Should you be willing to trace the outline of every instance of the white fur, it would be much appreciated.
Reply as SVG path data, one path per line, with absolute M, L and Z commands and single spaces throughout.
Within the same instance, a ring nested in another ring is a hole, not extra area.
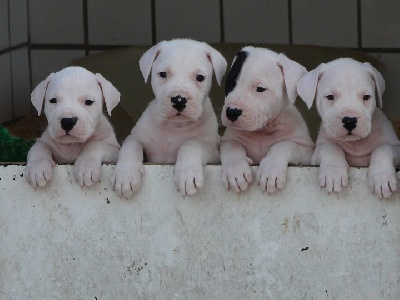
M 28 153 L 27 164 L 25 175 L 28 182 L 34 187 L 44 187 L 52 178 L 52 168 L 56 163 L 75 163 L 75 178 L 81 186 L 90 186 L 95 182 L 99 182 L 101 162 L 116 162 L 120 146 L 117 141 L 112 127 L 102 112 L 103 102 L 105 102 L 109 115 L 120 99 L 120 94 L 112 84 L 99 74 L 95 74 L 81 67 L 68 67 L 56 73 L 52 73 L 33 90 L 31 97 L 32 102 L 40 116 L 42 109 L 43 101 L 45 114 L 48 121 L 48 126 L 43 134 L 32 147 Z M 61 118 L 70 118 L 77 117 L 77 124 L 67 133 L 61 126 Z M 86 99 L 94 101 L 90 106 L 85 104 Z M 50 99 L 55 99 L 56 103 L 51 103 Z
M 226 97 L 221 119 L 223 124 L 227 127 L 224 135 L 221 140 L 222 179 L 227 189 L 237 192 L 246 190 L 253 177 L 250 166 L 253 162 L 261 164 L 257 170 L 256 179 L 262 190 L 272 193 L 283 188 L 285 184 L 287 167 L 288 163 L 303 164 L 309 164 L 314 145 L 309 136 L 307 127 L 302 117 L 293 104 L 297 98 L 296 86 L 297 80 L 307 72 L 305 68 L 285 56 L 263 48 L 246 47 L 241 50 L 249 53 L 243 66 L 235 88 Z M 242 109 L 242 115 L 234 122 L 230 121 L 225 114 L 228 107 Z M 267 89 L 262 92 L 257 92 L 257 86 Z
M 330 62 L 326 64 L 322 64 L 299 80 L 297 88 L 299 94 L 310 108 L 315 97 L 317 108 L 322 120 L 322 124 L 317 141 L 317 146 L 312 158 L 312 164 L 320 164 L 319 173 L 319 184 L 329 192 L 339 192 L 344 187 L 348 185 L 348 166 L 369 166 L 368 177 L 371 188 L 378 196 L 388 198 L 397 188 L 397 183 L 394 165 L 398 163 L 400 155 L 398 139 L 391 124 L 379 108 L 376 108 L 376 96 L 380 107 L 382 104 L 382 97 L 385 87 L 384 80 L 379 72 L 368 63 L 361 63 L 348 58 L 342 58 Z M 357 118 L 356 128 L 352 130 L 350 136 L 342 121 L 344 117 L 353 117 Z M 326 98 L 334 96 L 332 101 Z M 370 99 L 363 99 L 366 95 Z
M 159 43 L 148 50 L 141 58 L 139 63 L 143 76 L 146 82 L 151 71 L 151 82 L 155 98 L 144 112 L 125 141 L 121 149 L 116 167 L 110 182 L 119 196 L 129 197 L 135 192 L 139 191 L 143 172 L 143 152 L 147 161 L 151 163 L 175 163 L 174 177 L 177 190 L 183 195 L 192 195 L 196 193 L 198 188 L 203 187 L 203 165 L 212 162 L 217 162 L 219 157 L 218 147 L 219 141 L 217 120 L 208 96 L 211 86 L 213 69 L 219 84 L 226 68 L 226 62 L 220 53 L 207 44 L 187 39 L 178 39 Z M 186 108 L 179 114 L 172 105 L 171 98 L 177 95 L 187 98 Z M 200 82 L 196 80 L 196 75 L 204 75 L 204 81 Z M 160 72 L 165 72 L 166 78 L 160 77 Z

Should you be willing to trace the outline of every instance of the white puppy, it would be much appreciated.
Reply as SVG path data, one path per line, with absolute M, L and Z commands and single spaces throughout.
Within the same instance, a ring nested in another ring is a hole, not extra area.
M 271 193 L 284 188 L 288 163 L 301 164 L 309 164 L 314 147 L 312 140 L 309 136 L 308 129 L 301 115 L 293 104 L 297 98 L 296 87 L 297 80 L 307 72 L 303 66 L 289 59 L 285 55 L 276 53 L 267 49 L 250 47 L 244 47 L 235 57 L 231 69 L 226 78 L 225 93 L 226 97 L 222 115 L 222 123 L 227 127 L 224 135 L 221 140 L 222 179 L 227 189 L 237 192 L 246 190 L 252 180 L 251 163 L 259 163 L 256 178 L 262 190 Z
M 397 182 L 394 165 L 398 163 L 400 155 L 399 148 L 400 144 L 391 124 L 379 108 L 376 108 L 376 94 L 378 99 L 378 104 L 382 107 L 382 96 L 385 87 L 384 80 L 379 72 L 368 63 L 361 63 L 348 58 L 342 58 L 321 65 L 304 76 L 297 84 L 297 91 L 310 108 L 315 97 L 316 99 L 317 109 L 322 120 L 322 124 L 317 141 L 317 146 L 312 158 L 312 164 L 320 164 L 319 173 L 319 184 L 329 192 L 339 192 L 341 188 L 348 185 L 348 166 L 369 166 L 368 175 L 370 185 L 375 193 L 380 197 L 389 197 L 397 188 Z
M 151 71 L 151 81 L 155 98 L 144 112 L 125 141 L 121 149 L 116 167 L 111 179 L 112 184 L 117 194 L 121 196 L 128 197 L 139 190 L 143 171 L 143 151 L 147 162 L 154 163 L 176 163 L 174 171 L 174 177 L 177 190 L 183 195 L 193 195 L 203 184 L 203 165 L 219 161 L 219 140 L 217 119 L 208 96 L 211 86 L 213 68 L 219 85 L 226 68 L 226 61 L 220 53 L 205 43 L 184 39 L 159 42 L 145 53 L 139 61 L 141 71 L 146 82 Z
M 40 115 L 44 101 L 45 105 L 44 111 L 48 121 L 48 126 L 43 134 L 32 147 L 28 153 L 26 170 L 25 175 L 28 182 L 34 187 L 44 187 L 52 178 L 52 168 L 56 163 L 75 163 L 75 178 L 81 186 L 89 186 L 100 180 L 100 174 L 101 162 L 116 162 L 120 146 L 117 141 L 112 127 L 102 112 L 103 102 L 105 102 L 109 115 L 120 99 L 120 93 L 112 84 L 99 74 L 95 74 L 81 67 L 68 67 L 56 73 L 52 73 L 33 90 L 31 97 L 32 103 Z

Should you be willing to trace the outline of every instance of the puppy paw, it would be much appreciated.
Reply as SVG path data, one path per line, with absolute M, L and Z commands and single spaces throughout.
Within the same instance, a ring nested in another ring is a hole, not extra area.
M 347 166 L 343 166 L 326 164 L 321 164 L 319 168 L 319 172 L 318 177 L 321 188 L 322 186 L 328 193 L 335 192 L 340 192 L 342 188 L 348 186 L 348 175 Z
M 374 193 L 380 198 L 389 198 L 397 189 L 397 181 L 396 172 L 394 167 L 381 168 L 377 167 L 370 167 L 368 170 L 368 181 L 373 193 Z
M 249 164 L 253 163 L 248 157 L 248 160 L 239 161 L 231 164 L 222 164 L 222 180 L 224 184 L 226 189 L 238 193 L 247 189 L 249 185 L 252 181 L 252 171 Z
M 174 169 L 174 179 L 177 191 L 183 196 L 196 194 L 197 190 L 203 186 L 204 181 L 203 172 L 203 168 L 201 164 L 196 165 L 192 164 L 188 164 L 182 163 L 177 162 Z
M 286 181 L 287 165 L 284 163 L 280 163 L 274 162 L 268 159 L 263 159 L 260 164 L 257 170 L 256 178 L 259 185 L 262 191 L 271 194 L 277 191 L 282 189 L 285 185 Z
M 143 172 L 144 174 L 144 169 L 142 164 L 138 165 L 134 165 L 126 166 L 128 165 L 117 164 L 113 173 L 110 179 L 112 187 L 119 197 L 129 198 L 135 193 L 139 191 L 141 186 L 141 179 Z
M 76 161 L 74 171 L 75 178 L 79 185 L 83 187 L 85 186 L 88 187 L 92 186 L 94 183 L 98 183 L 100 180 L 101 162 L 102 161 L 94 158 L 83 157 L 79 157 Z
M 42 158 L 34 161 L 28 161 L 25 172 L 25 177 L 27 181 L 31 186 L 35 188 L 39 187 L 44 188 L 52 179 L 52 173 L 53 173 L 52 169 L 55 165 L 55 162 L 51 159 L 46 158 Z

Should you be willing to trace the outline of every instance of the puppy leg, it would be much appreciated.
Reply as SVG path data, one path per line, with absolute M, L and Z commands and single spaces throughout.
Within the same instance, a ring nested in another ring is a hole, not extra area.
M 95 183 L 100 182 L 100 178 L 101 162 L 116 162 L 118 155 L 118 148 L 110 145 L 102 141 L 92 141 L 87 144 L 84 148 L 79 156 L 75 162 L 74 174 L 77 181 L 81 186 L 91 186 Z
M 262 159 L 258 168 L 256 177 L 262 191 L 270 194 L 282 189 L 286 182 L 287 167 L 289 163 L 301 164 L 309 164 L 310 162 L 313 149 L 310 147 L 303 146 L 289 140 L 277 143 L 270 148 L 267 155 Z
M 248 188 L 248 186 L 252 181 L 252 171 L 250 167 L 253 162 L 246 154 L 244 147 L 238 142 L 234 141 L 225 141 L 221 143 L 221 154 L 222 176 L 222 180 L 227 190 L 231 190 L 237 193 L 244 191 Z
M 368 171 L 368 179 L 370 187 L 372 188 L 372 192 L 376 194 L 380 198 L 389 198 L 397 189 L 397 180 L 396 173 L 394 165 L 397 165 L 399 156 L 399 151 L 392 146 L 386 144 L 378 147 L 372 152 L 371 156 L 370 165 Z
M 325 188 L 328 193 L 335 192 L 340 192 L 342 188 L 348 186 L 348 166 L 343 149 L 338 145 L 334 143 L 330 142 L 326 142 L 316 148 L 314 153 L 312 157 L 312 164 L 320 164 L 318 173 L 318 177 L 319 183 L 321 187 Z
M 111 177 L 111 184 L 115 192 L 121 197 L 129 198 L 135 193 L 139 191 L 141 184 L 141 177 L 144 172 L 143 163 L 143 149 L 140 143 L 136 140 L 128 137 L 120 150 L 118 157 L 118 161 L 116 165 L 115 169 Z
M 52 157 L 51 148 L 46 144 L 42 142 L 38 141 L 31 148 L 28 153 L 27 160 L 27 164 L 25 172 L 25 177 L 27 181 L 32 187 L 37 188 L 38 186 L 44 188 L 46 184 L 52 180 L 52 168 L 56 165 Z
M 203 142 L 192 139 L 185 142 L 178 151 L 176 164 L 174 170 L 174 178 L 176 187 L 182 196 L 190 195 L 194 195 L 198 189 L 202 187 L 204 182 L 203 171 L 203 166 L 211 162 L 218 162 L 219 154 L 217 143 L 213 144 Z

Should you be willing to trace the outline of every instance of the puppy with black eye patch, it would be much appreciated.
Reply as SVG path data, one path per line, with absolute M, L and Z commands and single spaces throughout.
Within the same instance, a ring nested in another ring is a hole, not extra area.
M 174 163 L 174 179 L 177 190 L 183 196 L 195 194 L 203 185 L 204 180 L 203 171 L 203 166 L 208 163 L 214 163 L 219 161 L 219 140 L 217 119 L 208 96 L 212 82 L 213 70 L 219 85 L 225 72 L 227 64 L 222 55 L 208 44 L 188 39 L 177 39 L 169 41 L 163 41 L 154 46 L 144 53 L 139 62 L 140 69 L 146 82 L 151 72 L 151 82 L 155 98 L 143 113 L 122 146 L 116 167 L 111 179 L 112 186 L 118 195 L 127 198 L 140 190 L 143 170 L 143 159 L 151 163 Z
M 222 179 L 226 188 L 235 192 L 245 191 L 253 180 L 253 176 L 250 165 L 254 163 L 259 164 L 256 175 L 256 179 L 262 191 L 272 193 L 283 188 L 286 182 L 287 164 L 309 164 L 314 145 L 309 135 L 308 129 L 300 113 L 293 104 L 297 98 L 296 86 L 297 80 L 307 72 L 303 66 L 281 54 L 263 48 L 245 47 L 236 56 L 229 72 L 226 77 L 225 88 L 225 101 L 221 118 L 226 130 L 221 140 L 221 147 Z
M 400 160 L 400 143 L 390 122 L 376 105 L 382 106 L 382 97 L 385 87 L 385 83 L 381 74 L 369 63 L 362 63 L 349 58 L 341 58 L 319 66 L 300 79 L 297 85 L 297 91 L 310 108 L 315 98 L 318 112 L 321 117 L 322 122 L 317 140 L 317 146 L 312 157 L 312 163 L 320 165 L 318 175 L 319 184 L 329 193 L 334 192 L 340 192 L 342 188 L 348 186 L 348 166 L 368 167 L 368 177 L 369 185 L 377 196 L 386 198 L 390 197 L 397 188 L 397 179 L 394 165 L 398 164 Z
M 68 67 L 56 73 L 52 73 L 33 90 L 31 97 L 32 102 L 40 116 L 44 102 L 44 110 L 48 123 L 46 130 L 31 148 L 28 154 L 25 176 L 28 182 L 34 187 L 45 187 L 52 179 L 52 168 L 56 163 L 75 163 L 74 171 L 77 182 L 82 186 L 90 186 L 100 180 L 100 170 L 102 162 L 116 162 L 120 146 L 116 139 L 112 126 L 102 112 L 103 102 L 105 102 L 109 115 L 120 99 L 120 94 L 116 88 L 100 74 L 95 74 L 81 67 Z

